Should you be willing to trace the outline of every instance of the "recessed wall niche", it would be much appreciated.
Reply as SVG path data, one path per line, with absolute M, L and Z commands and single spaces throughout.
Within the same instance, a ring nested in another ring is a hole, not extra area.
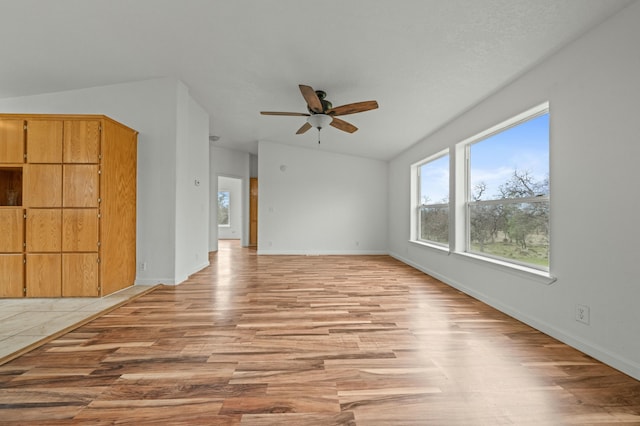
M 22 206 L 23 179 L 23 171 L 22 167 L 0 167 L 0 206 Z

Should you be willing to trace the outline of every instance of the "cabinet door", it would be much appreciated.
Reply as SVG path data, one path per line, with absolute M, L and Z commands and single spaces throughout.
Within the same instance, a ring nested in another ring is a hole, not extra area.
M 23 198 L 23 205 L 30 207 L 62 207 L 62 165 L 34 164 L 27 164 L 25 167 L 25 174 L 24 178 L 25 192 Z
M 83 297 L 98 296 L 98 257 L 97 253 L 66 253 L 62 255 L 62 297 Z
M 0 163 L 24 163 L 24 128 L 25 122 L 21 119 L 0 119 Z
M 26 250 L 29 252 L 57 252 L 61 251 L 62 245 L 62 209 L 28 209 L 26 223 Z
M 65 163 L 99 163 L 100 134 L 100 121 L 94 120 L 70 120 L 64 122 L 64 136 L 63 159 Z
M 61 254 L 26 254 L 26 279 L 25 284 L 27 297 L 61 297 L 61 279 L 62 275 L 61 270 Z
M 29 163 L 62 163 L 63 122 L 56 120 L 34 120 L 27 122 L 27 159 Z
M 0 297 L 21 297 L 25 294 L 23 292 L 24 284 L 24 259 L 22 254 L 0 254 L 0 276 Z
M 63 207 L 98 207 L 98 198 L 99 184 L 98 165 L 72 165 L 63 165 Z
M 0 209 L 0 235 L 2 236 L 0 239 L 0 253 L 20 253 L 23 251 L 24 235 L 24 214 L 22 209 Z
M 62 232 L 62 251 L 67 252 L 98 252 L 98 209 L 63 209 Z

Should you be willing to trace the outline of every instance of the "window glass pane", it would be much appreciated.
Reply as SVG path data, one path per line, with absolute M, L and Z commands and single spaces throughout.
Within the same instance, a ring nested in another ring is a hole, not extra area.
M 419 209 L 420 213 L 419 217 L 420 223 L 420 234 L 419 239 L 423 240 L 436 242 L 446 244 L 449 242 L 449 211 L 448 207 L 433 207 L 421 206 Z
M 549 114 L 545 113 L 480 141 L 470 146 L 470 201 L 529 197 L 549 194 Z
M 229 201 L 230 195 L 228 191 L 218 191 L 218 225 L 229 225 Z
M 425 241 L 448 245 L 449 237 L 449 217 L 448 213 L 449 191 L 449 154 L 435 158 L 419 166 L 419 189 L 418 212 L 418 239 Z
M 420 197 L 419 204 L 423 205 L 430 204 L 445 204 L 449 202 L 449 156 L 445 155 L 434 160 L 428 162 L 420 166 Z
M 545 113 L 518 123 L 469 146 L 468 231 L 468 251 L 474 253 L 548 270 L 549 264 L 549 113 Z
M 469 208 L 470 230 L 470 250 L 474 252 L 517 262 L 548 268 L 549 264 L 549 200 L 545 198 L 538 202 L 521 203 L 516 201 L 506 201 L 502 203 L 470 203 Z

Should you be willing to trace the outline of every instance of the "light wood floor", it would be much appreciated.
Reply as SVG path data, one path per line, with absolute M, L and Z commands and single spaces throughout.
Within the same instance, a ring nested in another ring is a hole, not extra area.
M 487 425 L 640 424 L 640 382 L 635 380 L 387 256 L 260 256 L 229 241 L 221 243 L 219 252 L 212 256 L 212 265 L 179 286 L 157 289 L 0 367 L 0 424 L 73 424 L 198 425 Z

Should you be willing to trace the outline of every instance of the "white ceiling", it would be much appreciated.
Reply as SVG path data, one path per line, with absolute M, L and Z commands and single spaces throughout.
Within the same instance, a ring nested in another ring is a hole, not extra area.
M 295 132 L 304 122 L 304 117 L 260 116 L 260 110 L 306 112 L 306 105 L 297 87 L 301 83 L 326 91 L 334 106 L 372 99 L 379 101 L 380 109 L 342 117 L 361 129 L 349 135 L 331 127 L 322 131 L 321 149 L 381 159 L 390 159 L 625 6 L 633 0 L 186 0 L 0 0 L 0 98 L 8 98 L 162 77 L 177 77 L 189 87 L 191 95 L 210 113 L 210 132 L 221 137 L 216 145 L 257 153 L 258 139 L 317 148 L 317 131 L 295 136 Z

